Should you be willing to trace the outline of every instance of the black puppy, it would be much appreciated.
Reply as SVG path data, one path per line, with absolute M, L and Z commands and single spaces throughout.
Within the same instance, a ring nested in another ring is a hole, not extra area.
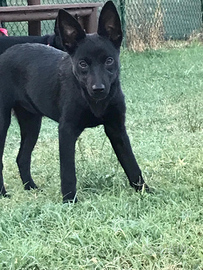
M 64 49 L 61 43 L 58 30 L 57 28 L 57 24 L 56 22 L 54 32 L 56 32 L 52 35 L 38 36 L 0 36 L 0 54 L 1 54 L 7 50 L 9 48 L 17 44 L 30 43 L 39 43 L 51 46 L 62 50 Z
M 125 103 L 119 80 L 119 51 L 122 39 L 122 34 L 119 16 L 113 3 L 109 0 L 104 6 L 100 15 L 97 33 L 86 35 L 77 21 L 69 14 L 63 10 L 59 11 L 58 26 L 62 42 L 69 54 L 49 47 L 38 44 L 16 45 L 5 52 L 0 58 L 0 192 L 6 196 L 6 191 L 3 183 L 2 168 L 2 157 L 7 130 L 10 124 L 11 110 L 13 108 L 19 123 L 21 131 L 21 145 L 17 160 L 20 173 L 25 189 L 37 188 L 30 174 L 31 154 L 39 134 L 42 116 L 46 116 L 59 122 L 59 139 L 60 161 L 61 185 L 63 201 L 76 200 L 75 150 L 75 144 L 78 137 L 86 127 L 94 127 L 98 125 L 104 125 L 105 131 L 122 166 L 127 175 L 131 186 L 137 190 L 141 190 L 145 184 L 139 167 L 133 154 L 125 126 Z

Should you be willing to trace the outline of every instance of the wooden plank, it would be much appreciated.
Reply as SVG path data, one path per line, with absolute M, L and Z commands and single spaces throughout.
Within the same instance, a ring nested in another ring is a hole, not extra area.
M 79 4 L 62 4 L 44 5 L 38 5 L 22 6 L 18 6 L 0 7 L 0 13 L 5 13 L 19 11 L 40 10 L 50 10 L 63 8 L 66 9 L 82 9 L 91 8 L 100 7 L 103 5 L 99 3 L 86 4 L 82 4 L 78 3 Z
M 26 10 L 22 12 L 21 10 L 17 10 L 14 12 L 5 13 L 1 13 L 1 9 L 0 12 L 0 21 L 9 22 L 23 21 L 50 20 L 55 19 L 58 13 L 58 9 L 63 8 L 67 10 L 71 15 L 75 16 L 76 14 L 79 16 L 90 16 L 92 12 L 92 9 L 88 8 L 89 9 L 68 9 L 65 7 L 59 7 L 57 8 L 52 9 L 54 10 L 31 10 L 31 9 L 27 11 Z
M 40 5 L 18 6 L 0 7 L 0 21 L 9 22 L 13 22 L 28 21 L 29 27 L 29 34 L 36 35 L 40 35 L 41 33 L 40 25 L 40 21 L 45 20 L 53 20 L 56 18 L 59 9 L 64 9 L 70 13 L 70 14 L 79 18 L 79 21 L 86 31 L 87 33 L 91 33 L 96 31 L 97 25 L 97 13 L 98 7 L 101 7 L 103 5 L 100 3 L 80 3 L 76 4 L 64 4 L 44 5 Z M 41 0 L 28 0 L 28 3 L 39 3 Z

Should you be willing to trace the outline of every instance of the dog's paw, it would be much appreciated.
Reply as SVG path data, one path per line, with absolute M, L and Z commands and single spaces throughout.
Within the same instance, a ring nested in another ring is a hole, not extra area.
M 35 184 L 33 180 L 29 182 L 27 182 L 24 186 L 24 188 L 25 190 L 38 189 L 37 185 Z
M 10 194 L 6 192 L 7 193 L 2 194 L 4 193 L 0 193 L 0 197 L 9 198 L 11 198 L 11 195 Z
M 75 203 L 79 200 L 77 200 L 76 192 L 71 192 L 69 193 L 64 196 L 63 197 L 63 203 Z
M 148 193 L 151 193 L 151 191 L 149 187 L 145 182 L 142 176 L 140 174 L 138 181 L 136 182 L 131 182 L 130 185 L 137 191 L 139 191 L 144 192 L 144 191 Z
M 78 199 L 77 201 L 77 197 L 73 198 L 75 199 L 63 199 L 63 203 L 65 204 L 66 203 L 77 203 Z

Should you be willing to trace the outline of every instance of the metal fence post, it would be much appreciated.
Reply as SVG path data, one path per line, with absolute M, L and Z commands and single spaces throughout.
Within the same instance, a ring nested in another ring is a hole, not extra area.
M 203 23 L 203 0 L 201 0 L 201 9 L 202 21 Z
M 123 34 L 123 44 L 125 48 L 126 45 L 126 27 L 125 12 L 126 14 L 125 7 L 125 0 L 120 0 L 120 9 L 121 23 Z

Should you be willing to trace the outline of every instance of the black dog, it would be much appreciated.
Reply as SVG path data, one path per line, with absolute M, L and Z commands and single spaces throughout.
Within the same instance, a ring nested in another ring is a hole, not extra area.
M 54 32 L 56 32 L 52 35 L 38 36 L 0 36 L 0 54 L 1 54 L 7 50 L 9 48 L 17 44 L 30 43 L 39 43 L 51 46 L 62 50 L 64 49 L 61 43 L 58 30 L 57 28 L 57 24 L 56 22 Z
M 75 144 L 78 137 L 86 127 L 94 127 L 98 125 L 104 125 L 105 131 L 122 166 L 128 177 L 130 184 L 137 190 L 141 190 L 144 185 L 148 189 L 142 177 L 140 169 L 133 154 L 125 126 L 125 103 L 119 80 L 119 51 L 122 39 L 120 19 L 113 3 L 109 0 L 102 9 L 99 19 L 98 32 L 94 34 L 86 35 L 77 21 L 69 14 L 62 9 L 59 13 L 58 25 L 62 42 L 69 54 L 41 44 L 35 44 L 17 45 L 11 48 L 0 57 L 0 155 L 1 159 L 0 168 L 0 189 L 2 194 L 7 195 L 3 182 L 2 169 L 2 157 L 7 130 L 10 124 L 11 110 L 13 108 L 19 123 L 21 131 L 21 145 L 17 160 L 20 173 L 25 189 L 37 188 L 30 174 L 30 168 L 31 154 L 39 134 L 42 116 L 46 116 L 59 122 L 59 139 L 60 161 L 61 185 L 63 201 L 76 200 L 75 151 Z

